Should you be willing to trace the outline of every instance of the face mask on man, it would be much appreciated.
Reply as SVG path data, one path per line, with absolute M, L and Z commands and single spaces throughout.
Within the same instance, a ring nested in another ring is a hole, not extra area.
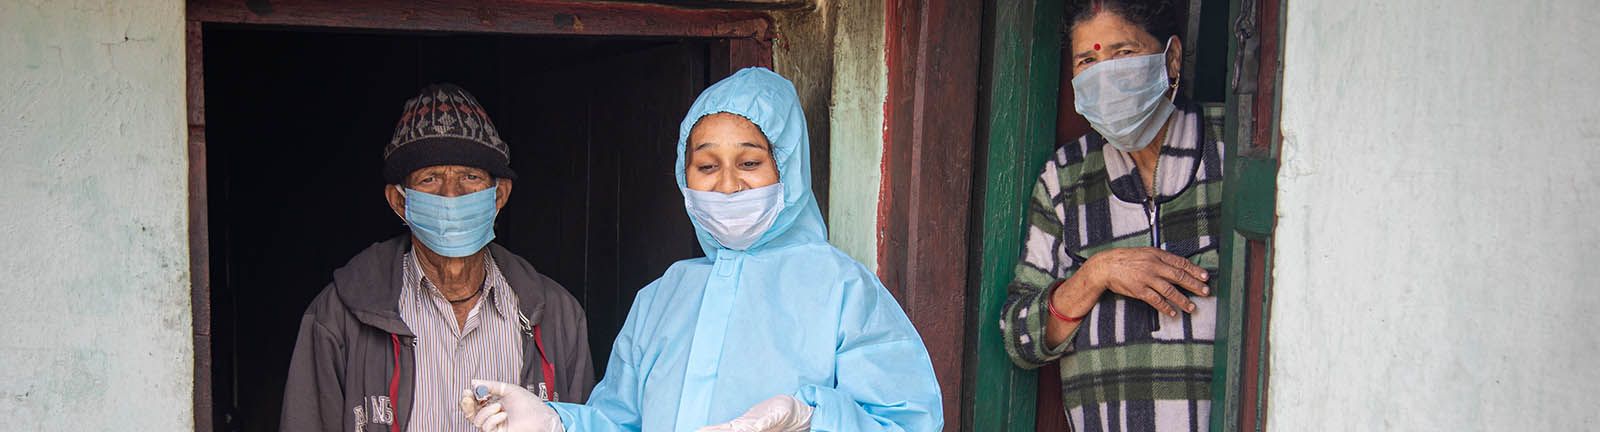
M 1165 48 L 1163 53 L 1101 61 L 1091 66 L 1072 79 L 1075 108 L 1110 145 L 1125 152 L 1139 151 L 1151 143 L 1176 107 L 1164 94 L 1171 87 L 1167 69 Z
M 728 194 L 709 191 L 701 191 L 684 188 L 685 205 L 690 215 L 714 238 L 726 248 L 736 250 L 745 250 L 757 241 L 775 222 L 777 217 L 784 207 L 784 189 L 782 182 L 767 186 Z
M 444 197 L 397 186 L 406 197 L 405 218 L 416 238 L 433 252 L 446 257 L 465 257 L 478 252 L 494 238 L 493 223 L 498 211 L 496 206 L 497 186 L 477 192 L 454 197 Z

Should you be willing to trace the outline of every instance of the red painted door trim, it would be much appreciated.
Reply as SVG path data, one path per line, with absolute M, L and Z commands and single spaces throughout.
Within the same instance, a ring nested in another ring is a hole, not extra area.
M 983 5 L 977 0 L 890 0 L 886 2 L 886 54 L 888 73 L 888 92 L 885 109 L 885 146 L 878 226 L 879 277 L 900 302 L 927 345 L 943 394 L 946 430 L 961 430 L 964 369 L 969 336 L 967 332 L 969 240 L 970 204 L 978 98 L 978 67 Z

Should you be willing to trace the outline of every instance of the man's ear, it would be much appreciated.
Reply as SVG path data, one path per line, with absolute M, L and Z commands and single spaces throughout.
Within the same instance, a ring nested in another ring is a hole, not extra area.
M 496 186 L 497 191 L 496 195 L 496 209 L 498 210 L 503 209 L 507 202 L 512 191 L 513 181 L 506 178 L 498 178 Z
M 399 190 L 400 185 L 389 184 L 384 186 L 384 195 L 391 209 L 395 215 L 405 222 L 405 195 Z

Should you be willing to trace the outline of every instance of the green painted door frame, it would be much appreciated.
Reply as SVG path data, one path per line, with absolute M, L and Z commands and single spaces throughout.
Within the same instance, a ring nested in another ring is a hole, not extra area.
M 1037 379 L 1036 372 L 1015 367 L 1006 353 L 998 322 L 1019 252 L 1027 200 L 1036 174 L 1054 148 L 1060 69 L 1060 26 L 1063 7 L 1061 0 L 999 0 L 986 2 L 980 78 L 985 94 L 980 97 L 979 130 L 980 144 L 975 162 L 973 237 L 971 289 L 975 294 L 977 312 L 968 322 L 978 330 L 971 336 L 974 349 L 968 351 L 971 382 L 962 408 L 972 423 L 960 429 L 972 431 L 1033 431 L 1035 426 Z

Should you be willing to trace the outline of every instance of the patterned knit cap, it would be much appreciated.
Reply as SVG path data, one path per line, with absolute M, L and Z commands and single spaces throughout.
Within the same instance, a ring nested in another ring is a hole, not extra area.
M 391 141 L 384 150 L 384 177 L 389 184 L 401 184 L 415 170 L 436 165 L 461 165 L 484 169 L 497 178 L 515 179 L 516 175 L 509 166 L 509 147 L 499 136 L 489 117 L 475 98 L 465 90 L 453 84 L 433 84 L 425 88 L 415 97 L 407 101 Z

